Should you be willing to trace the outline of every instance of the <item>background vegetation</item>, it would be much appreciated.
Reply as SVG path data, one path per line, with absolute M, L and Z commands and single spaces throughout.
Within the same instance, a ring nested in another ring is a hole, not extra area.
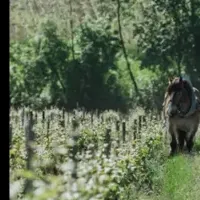
M 148 1 L 138 0 L 115 1 L 111 0 L 102 1 L 96 0 L 84 0 L 80 2 L 75 0 L 41 1 L 29 1 L 19 0 L 11 1 L 10 8 L 11 12 L 10 21 L 10 89 L 11 105 L 18 107 L 24 105 L 39 109 L 53 105 L 70 109 L 78 107 L 84 107 L 88 109 L 118 109 L 125 111 L 132 106 L 141 105 L 149 109 L 160 109 L 168 76 L 183 74 L 189 75 L 196 88 L 200 86 L 200 12 L 200 0 L 152 0 Z

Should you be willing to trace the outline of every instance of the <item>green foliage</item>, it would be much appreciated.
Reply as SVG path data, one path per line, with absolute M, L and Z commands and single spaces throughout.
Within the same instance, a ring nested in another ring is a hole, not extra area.
M 119 37 L 117 10 L 117 3 L 113 1 L 86 0 L 82 3 L 75 1 L 43 1 L 37 2 L 31 1 L 27 4 L 20 0 L 11 2 L 11 21 L 10 70 L 10 79 L 11 103 L 16 106 L 25 105 L 40 109 L 52 105 L 72 109 L 79 105 L 90 109 L 119 109 L 126 111 L 132 106 L 138 105 L 150 108 L 161 108 L 164 91 L 166 87 L 168 76 L 184 73 L 188 74 L 191 78 L 195 87 L 199 86 L 199 44 L 199 21 L 200 4 L 199 0 L 189 1 L 160 0 L 140 1 L 121 1 L 120 22 L 126 50 L 128 54 L 128 59 L 131 63 L 131 70 L 136 80 L 136 84 L 141 95 L 136 94 L 133 89 L 133 83 L 124 60 L 121 43 Z
M 134 24 L 135 33 L 140 35 L 139 40 L 138 38 L 139 45 L 144 52 L 143 59 L 143 65 L 147 65 L 146 66 L 158 64 L 165 68 L 169 67 L 171 63 L 169 57 L 173 60 L 178 64 L 177 68 L 175 69 L 177 74 L 180 74 L 182 70 L 180 65 L 185 65 L 187 73 L 193 73 L 193 69 L 199 71 L 199 58 L 197 58 L 197 52 L 200 48 L 199 43 L 200 36 L 199 23 L 200 19 L 199 10 L 200 0 L 190 1 L 177 1 L 171 0 L 167 1 L 157 0 L 153 0 L 149 2 L 144 1 L 140 2 L 140 7 L 138 7 L 142 14 L 142 18 L 140 22 L 135 21 Z
M 75 106 L 77 101 L 81 107 L 82 106 L 91 109 L 97 108 L 102 109 L 112 108 L 115 109 L 119 107 L 121 103 L 124 107 L 120 86 L 118 82 L 118 76 L 117 67 L 115 63 L 116 55 L 119 50 L 119 42 L 118 38 L 112 36 L 109 27 L 105 27 L 104 23 L 99 22 L 98 26 L 92 25 L 88 23 L 82 25 L 79 34 L 79 38 L 77 42 L 81 50 L 81 54 L 78 60 L 78 64 L 72 65 L 68 68 L 68 71 L 66 79 L 68 90 L 68 103 L 73 106 Z
M 47 112 L 50 115 L 54 114 L 50 124 L 49 132 L 47 134 L 47 127 L 41 122 L 41 113 L 38 113 L 38 121 L 34 125 L 34 130 L 36 137 L 34 148 L 33 171 L 29 171 L 25 170 L 25 158 L 19 159 L 25 154 L 24 133 L 22 133 L 23 127 L 19 126 L 20 124 L 11 117 L 11 123 L 13 127 L 13 141 L 10 153 L 12 156 L 14 150 L 19 147 L 21 153 L 10 157 L 10 169 L 11 199 L 18 199 L 21 195 L 27 199 L 46 199 L 50 198 L 69 199 L 123 199 L 129 199 L 126 194 L 130 191 L 135 198 L 139 191 L 150 191 L 154 190 L 154 185 L 159 181 L 155 180 L 157 173 L 154 169 L 162 165 L 165 160 L 165 156 L 163 156 L 163 140 L 160 134 L 158 125 L 151 123 L 148 129 L 143 131 L 142 140 L 129 140 L 120 146 L 116 145 L 119 138 L 118 134 L 112 129 L 111 136 L 112 143 L 109 158 L 105 154 L 105 130 L 108 125 L 114 124 L 118 118 L 119 114 L 112 111 L 100 114 L 107 120 L 102 126 L 101 119 L 94 116 L 93 126 L 91 125 L 89 113 L 81 117 L 85 120 L 80 121 L 80 127 L 74 131 L 70 125 L 64 128 L 60 125 L 59 110 L 52 110 Z M 27 178 L 33 181 L 33 186 L 32 191 L 25 195 L 21 193 L 23 191 L 24 181 Z M 75 159 L 77 163 L 77 168 L 75 168 L 74 158 L 71 155 L 75 144 L 78 150 Z M 77 142 L 73 141 L 72 137 L 76 132 L 79 136 Z M 74 169 L 77 173 L 77 179 L 71 178 Z M 127 128 L 127 138 L 132 133 L 132 129 Z M 84 113 L 80 112 L 76 116 L 77 120 Z M 12 117 L 16 112 L 12 110 Z M 130 119 L 129 123 L 134 122 Z
M 65 72 L 66 64 L 67 64 L 66 60 L 69 56 L 69 51 L 67 45 L 57 37 L 55 24 L 50 23 L 52 22 L 48 22 L 42 25 L 41 33 L 34 38 L 28 39 L 22 42 L 11 43 L 10 52 L 11 57 L 10 60 L 10 89 L 11 103 L 18 106 L 22 105 L 41 108 L 41 107 L 48 106 L 48 104 L 52 103 L 56 104 L 56 101 L 64 98 L 66 94 L 65 87 L 63 83 Z M 56 98 L 60 97 L 60 99 Z
M 168 77 L 165 72 L 162 71 L 159 67 L 160 66 L 154 66 L 153 70 L 150 69 L 152 68 L 142 68 L 141 70 L 141 62 L 140 60 L 136 60 L 131 59 L 130 58 L 131 68 L 134 73 L 136 81 L 140 89 L 140 92 L 142 96 L 143 100 L 143 104 L 142 106 L 149 109 L 159 109 L 159 111 L 162 107 L 162 101 L 165 91 L 166 84 L 168 81 Z M 141 99 L 139 99 L 137 95 L 136 95 L 126 69 L 125 62 L 124 58 L 120 58 L 117 64 L 119 68 L 120 79 L 119 79 L 123 88 L 124 96 L 128 96 L 131 98 L 133 98 L 132 105 L 137 106 Z
M 98 26 L 94 30 L 93 26 L 86 24 L 82 25 L 77 43 L 80 47 L 82 54 L 73 59 L 71 50 L 68 44 L 59 37 L 56 32 L 56 25 L 49 20 L 44 24 L 42 24 L 40 32 L 34 38 L 28 39 L 22 42 L 15 42 L 11 43 L 10 74 L 10 93 L 12 105 L 18 106 L 23 105 L 41 109 L 53 105 L 61 107 L 74 108 L 78 105 L 86 107 L 88 109 L 106 109 L 110 108 L 115 109 L 126 109 L 130 100 L 124 93 L 123 84 L 119 82 L 119 73 L 115 61 L 118 50 L 119 40 L 111 35 L 111 31 L 108 27 L 106 31 L 102 31 L 103 23 Z
M 199 155 L 191 156 L 184 155 L 175 157 L 171 159 L 167 158 L 169 148 L 165 144 L 165 136 L 160 126 L 160 122 L 146 118 L 148 126 L 143 126 L 140 133 L 136 132 L 138 139 L 132 140 L 134 119 L 141 115 L 141 111 L 135 111 L 133 115 L 124 116 L 126 119 L 126 141 L 122 144 L 121 137 L 115 128 L 115 124 L 121 114 L 113 111 L 108 111 L 101 113 L 101 117 L 93 116 L 93 123 L 91 123 L 91 113 L 85 113 L 81 111 L 76 111 L 75 117 L 80 120 L 79 125 L 75 130 L 71 124 L 74 115 L 68 114 L 69 121 L 66 119 L 65 128 L 61 125 L 59 116 L 62 112 L 58 109 L 46 110 L 47 116 L 53 116 L 50 121 L 49 129 L 47 129 L 46 121 L 43 125 L 42 118 L 42 113 L 38 112 L 37 122 L 35 122 L 33 130 L 36 136 L 34 147 L 34 156 L 32 162 L 33 170 L 29 171 L 26 170 L 26 161 L 25 138 L 24 129 L 21 125 L 17 111 L 11 109 L 11 124 L 13 128 L 13 136 L 12 145 L 10 149 L 10 199 L 46 199 L 50 198 L 63 199 L 118 199 L 122 200 L 141 199 L 155 200 L 158 199 L 192 199 L 197 200 L 199 196 Z M 105 135 L 107 127 L 111 127 L 111 150 L 108 157 L 106 153 Z M 33 185 L 31 190 L 28 194 L 23 194 L 24 183 L 25 179 L 29 179 L 33 181 Z M 77 173 L 77 179 L 71 178 L 74 171 Z M 75 135 L 79 136 L 77 141 L 72 139 Z M 197 147 L 200 139 L 197 138 L 196 145 Z M 77 151 L 72 152 L 75 146 Z M 106 120 L 102 124 L 102 118 Z

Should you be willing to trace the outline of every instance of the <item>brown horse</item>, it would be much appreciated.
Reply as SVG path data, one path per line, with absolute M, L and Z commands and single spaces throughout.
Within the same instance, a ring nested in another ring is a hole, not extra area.
M 200 121 L 200 100 L 198 97 L 199 93 L 197 89 L 193 87 L 190 81 L 182 78 L 183 77 L 176 77 L 176 78 L 169 80 L 169 85 L 168 85 L 163 104 L 163 115 L 168 133 L 170 134 L 172 139 L 170 144 L 171 148 L 171 156 L 177 151 L 178 143 L 180 151 L 182 151 L 184 147 L 184 142 L 186 142 L 186 145 L 189 152 L 192 150 L 194 142 L 193 141 L 199 125 Z

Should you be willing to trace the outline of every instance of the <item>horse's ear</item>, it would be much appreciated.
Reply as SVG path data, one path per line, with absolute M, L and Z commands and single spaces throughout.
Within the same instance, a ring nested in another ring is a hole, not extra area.
M 181 87 L 183 87 L 184 82 L 182 77 L 180 75 L 179 80 L 180 85 L 181 83 Z
M 173 80 L 173 77 L 168 77 L 168 84 L 171 84 Z

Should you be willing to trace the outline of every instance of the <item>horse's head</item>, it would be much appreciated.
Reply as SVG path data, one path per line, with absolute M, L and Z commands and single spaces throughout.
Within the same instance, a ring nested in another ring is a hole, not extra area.
M 185 114 L 189 109 L 191 104 L 190 97 L 190 93 L 189 95 L 190 90 L 190 86 L 188 82 L 181 77 L 175 77 L 174 79 L 170 79 L 169 82 L 168 89 L 167 87 L 168 99 L 168 110 L 167 112 L 170 117 L 172 117 L 177 114 Z

